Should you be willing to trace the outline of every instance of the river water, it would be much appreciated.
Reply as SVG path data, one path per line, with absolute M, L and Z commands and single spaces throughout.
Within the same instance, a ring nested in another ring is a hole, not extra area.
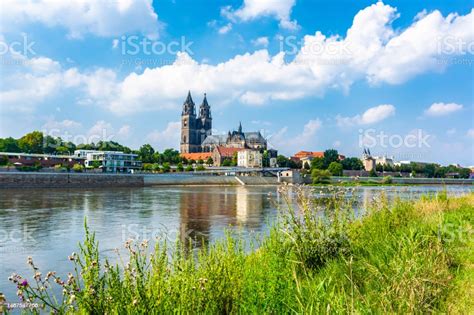
M 157 235 L 173 241 L 179 238 L 183 240 L 193 240 L 193 247 L 198 247 L 222 237 L 225 228 L 238 229 L 246 239 L 268 230 L 269 225 L 276 219 L 278 204 L 283 201 L 275 186 L 245 187 L 154 187 L 123 189 L 65 190 L 0 190 L 0 292 L 4 293 L 9 301 L 16 301 L 16 288 L 8 281 L 8 277 L 14 272 L 30 277 L 32 273 L 26 263 L 27 256 L 31 256 L 44 274 L 48 271 L 53 270 L 63 277 L 73 269 L 71 263 L 67 260 L 67 256 L 78 251 L 78 244 L 83 238 L 85 217 L 91 230 L 95 232 L 103 256 L 111 257 L 115 255 L 114 248 L 123 248 L 124 243 L 128 238 L 154 239 Z M 395 186 L 391 187 L 357 187 L 353 193 L 361 200 L 361 208 L 383 191 L 389 197 L 416 198 L 423 194 L 444 189 L 439 186 Z M 449 194 L 462 194 L 472 191 L 472 187 L 464 186 L 448 186 Z M 318 191 L 327 189 L 322 186 Z

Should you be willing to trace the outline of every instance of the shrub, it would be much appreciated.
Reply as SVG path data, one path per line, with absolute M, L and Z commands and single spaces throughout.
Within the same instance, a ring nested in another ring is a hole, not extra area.
M 200 164 L 196 167 L 196 171 L 204 171 L 205 169 L 205 167 L 201 164 Z
M 384 178 L 383 176 L 382 183 L 383 184 L 392 184 L 393 182 L 393 180 L 391 176 L 385 176 Z
M 334 176 L 342 176 L 343 174 L 343 168 L 341 163 L 337 162 L 332 162 L 329 164 L 328 171 Z
M 0 155 L 0 166 L 4 166 L 7 165 L 8 161 L 8 160 L 7 156 L 2 155 L 1 157 Z
M 160 172 L 161 170 L 160 165 L 157 163 L 153 163 L 152 166 L 152 171 L 155 172 Z
M 73 165 L 72 170 L 75 172 L 83 172 L 84 166 L 78 163 L 77 163 Z
M 314 184 L 329 183 L 330 178 L 331 174 L 329 171 L 325 170 L 313 169 L 311 173 L 311 176 Z
M 286 199 L 287 208 L 283 217 L 283 225 L 285 230 L 289 237 L 290 246 L 300 262 L 306 267 L 312 269 L 319 268 L 323 266 L 329 261 L 341 255 L 346 255 L 350 250 L 350 245 L 348 231 L 348 227 L 353 218 L 352 211 L 354 199 L 346 200 L 344 195 L 337 191 L 331 191 L 331 197 L 318 200 L 325 206 L 320 208 L 314 206 L 305 195 L 305 190 L 297 187 L 297 209 L 294 209 L 294 203 L 290 199 Z M 287 198 L 288 194 L 283 194 L 284 198 Z
M 369 177 L 377 177 L 377 173 L 375 169 L 373 169 L 369 171 Z
M 178 163 L 177 167 L 177 171 L 179 172 L 183 172 L 184 170 L 183 164 L 181 163 L 182 162 Z
M 185 170 L 186 172 L 190 172 L 194 171 L 194 169 L 192 165 L 187 165 L 186 169 Z
M 170 172 L 171 168 L 169 163 L 168 162 L 164 162 L 166 163 L 163 163 L 162 167 L 162 171 L 165 173 L 166 173 Z

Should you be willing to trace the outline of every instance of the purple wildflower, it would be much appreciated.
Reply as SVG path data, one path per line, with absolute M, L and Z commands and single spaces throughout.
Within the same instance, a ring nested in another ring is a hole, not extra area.
M 28 286 L 28 281 L 25 279 L 21 282 L 21 286 L 25 286 L 24 287 Z

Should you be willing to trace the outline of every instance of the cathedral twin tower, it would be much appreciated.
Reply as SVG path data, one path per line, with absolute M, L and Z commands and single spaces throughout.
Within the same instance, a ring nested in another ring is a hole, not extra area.
M 204 98 L 202 103 L 199 108 L 199 116 L 196 117 L 195 105 L 192 99 L 190 91 L 189 91 L 186 99 L 183 105 L 183 109 L 181 117 L 181 140 L 180 147 L 181 153 L 188 153 L 201 152 L 202 148 L 201 146 L 205 139 L 212 134 L 212 119 L 209 105 L 207 101 L 206 94 L 204 94 Z

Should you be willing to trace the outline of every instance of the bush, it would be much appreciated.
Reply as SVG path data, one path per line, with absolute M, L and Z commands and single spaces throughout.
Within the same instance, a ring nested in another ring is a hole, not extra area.
M 392 184 L 393 182 L 393 180 L 391 176 L 385 176 L 384 178 L 383 176 L 382 183 L 383 184 Z
M 142 168 L 143 170 L 148 171 L 152 171 L 153 169 L 153 164 L 151 163 L 143 163 Z
M 332 162 L 329 164 L 328 171 L 334 176 L 342 176 L 343 174 L 343 169 L 342 164 L 341 164 L 338 162 Z
M 2 156 L 4 155 L 0 156 L 0 166 L 4 166 L 7 165 L 8 161 L 8 160 L 7 156 Z
M 72 170 L 75 172 L 83 172 L 84 168 L 84 166 L 78 163 L 77 163 L 73 165 Z
M 311 173 L 312 181 L 313 179 L 313 184 L 322 184 L 329 183 L 331 174 L 329 171 L 325 170 L 313 169 Z
M 168 162 L 164 162 L 166 163 L 163 163 L 162 167 L 162 171 L 165 173 L 166 173 L 170 172 L 171 168 L 169 163 Z
M 294 203 L 291 199 L 286 199 L 287 210 L 284 214 L 284 227 L 289 236 L 291 246 L 299 261 L 303 263 L 305 268 L 316 269 L 321 268 L 329 261 L 341 255 L 347 255 L 350 251 L 350 245 L 348 231 L 349 224 L 352 220 L 352 209 L 355 200 L 346 200 L 345 195 L 335 191 L 331 191 L 331 197 L 322 199 L 318 201 L 324 203 L 323 213 L 312 209 L 304 190 L 300 188 L 296 192 L 298 196 L 297 200 L 303 201 L 298 203 L 298 209 L 294 210 Z M 283 194 L 284 198 L 288 195 Z
M 369 173 L 369 177 L 377 177 L 377 173 L 375 169 L 372 169 Z
M 186 172 L 190 172 L 194 171 L 194 169 L 192 165 L 187 165 L 186 169 L 185 170 Z
M 200 164 L 196 167 L 196 171 L 204 171 L 205 169 L 205 167 L 201 164 Z
M 177 171 L 179 172 L 183 172 L 184 170 L 183 164 L 181 163 L 182 162 L 178 163 L 177 167 Z
M 161 169 L 159 164 L 157 163 L 153 163 L 152 166 L 152 171 L 155 172 L 161 172 Z

